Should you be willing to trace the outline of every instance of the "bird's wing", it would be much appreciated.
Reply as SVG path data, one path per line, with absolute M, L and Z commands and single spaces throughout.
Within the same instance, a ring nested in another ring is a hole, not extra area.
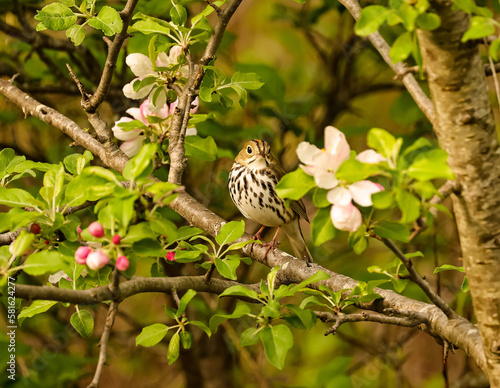
M 300 218 L 301 217 L 303 218 L 308 222 L 310 222 L 307 215 L 306 210 L 306 209 L 302 200 L 294 200 L 290 201 L 290 206 L 294 212 L 298 214 Z M 272 169 L 273 168 L 276 174 L 278 181 L 286 174 L 285 170 L 282 167 L 273 157 Z

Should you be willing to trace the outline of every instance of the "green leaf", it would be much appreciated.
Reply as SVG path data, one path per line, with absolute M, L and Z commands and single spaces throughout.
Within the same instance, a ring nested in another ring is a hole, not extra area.
M 368 240 L 366 236 L 366 225 L 361 225 L 356 231 L 349 234 L 348 241 L 348 246 L 353 250 L 355 254 L 360 255 L 365 251 L 368 246 Z
M 480 16 L 472 16 L 469 29 L 465 33 L 462 38 L 462 43 L 472 39 L 477 39 L 489 36 L 495 34 L 495 22 L 492 18 L 488 17 Z
M 327 196 L 328 190 L 323 189 L 319 188 L 316 188 L 313 193 L 313 202 L 314 206 L 318 208 L 329 207 L 331 206 L 331 203 L 327 200 Z
M 435 268 L 433 274 L 436 274 L 443 271 L 450 270 L 456 270 L 464 273 L 465 271 L 463 266 L 459 267 L 454 266 L 449 264 L 445 264 L 443 265 Z
M 198 159 L 205 161 L 212 161 L 216 160 L 217 156 L 217 146 L 213 138 L 214 137 L 209 136 L 205 138 L 201 138 L 200 136 L 195 135 L 193 136 L 185 136 L 185 142 L 186 156 L 191 156 Z
M 498 53 L 500 50 L 500 37 L 492 42 L 489 48 L 489 54 L 493 59 L 494 61 L 498 61 Z
M 26 318 L 34 317 L 33 316 L 47 311 L 53 306 L 59 302 L 55 301 L 41 300 L 35 300 L 30 306 L 24 307 L 17 317 L 20 322 Z
M 185 311 L 189 303 L 196 294 L 196 291 L 189 289 L 183 296 L 180 300 L 179 305 L 177 312 L 177 317 L 180 317 Z
M 420 213 L 421 206 L 420 201 L 416 196 L 409 192 L 404 190 L 395 190 L 396 194 L 395 199 L 398 206 L 402 213 L 402 216 L 400 222 L 405 223 L 413 222 L 419 217 Z
M 461 291 L 465 293 L 470 291 L 469 286 L 468 280 L 467 276 L 465 276 L 461 286 Z
M 122 30 L 123 26 L 123 22 L 121 18 L 119 13 L 113 8 L 109 6 L 105 6 L 99 11 L 98 15 L 89 19 L 88 24 L 92 27 L 103 31 L 106 36 L 111 36 L 118 33 Z
M 42 10 L 37 11 L 37 14 L 34 18 L 42 23 L 44 27 L 56 31 L 60 31 L 68 29 L 71 26 L 76 23 L 77 17 L 70 8 L 65 5 L 55 2 L 57 3 L 52 3 L 42 8 Z
M 390 50 L 390 56 L 393 63 L 397 63 L 406 60 L 411 53 L 413 49 L 414 42 L 413 41 L 413 36 L 412 32 L 408 31 L 399 36 L 394 42 Z
M 454 174 L 447 163 L 448 154 L 444 150 L 438 149 L 433 149 L 417 156 L 413 164 L 411 164 L 406 173 L 408 176 L 421 181 L 424 181 L 438 178 L 451 179 L 451 180 L 455 178 Z
M 156 153 L 157 147 L 156 143 L 148 143 L 143 146 L 137 155 L 130 160 L 125 167 L 122 175 L 126 180 L 134 181 L 143 175 L 146 176 L 153 172 L 153 158 Z
M 391 191 L 385 190 L 372 194 L 372 197 L 373 207 L 377 209 L 386 209 L 391 207 L 394 203 L 393 194 Z
M 215 238 L 218 244 L 222 246 L 230 243 L 242 237 L 245 231 L 245 224 L 243 220 L 239 221 L 232 221 L 227 223 L 222 226 L 218 234 Z
M 357 35 L 362 36 L 367 36 L 377 31 L 380 27 L 387 19 L 387 17 L 390 11 L 385 7 L 377 5 L 372 5 L 364 8 L 361 11 L 360 17 L 356 23 L 354 31 Z
M 376 164 L 371 164 L 363 163 L 355 159 L 348 159 L 341 164 L 335 175 L 338 179 L 347 181 L 349 183 L 353 183 L 364 179 L 377 174 L 380 171 Z
M 326 242 L 334 238 L 336 234 L 336 230 L 333 226 L 330 216 L 330 208 L 322 208 L 318 210 L 316 215 L 312 221 L 311 227 L 312 233 L 312 241 L 315 246 L 320 246 Z
M 189 349 L 191 346 L 193 342 L 193 337 L 191 333 L 187 331 L 182 331 L 179 333 L 180 337 L 180 341 L 184 349 Z
M 11 207 L 38 207 L 42 205 L 40 201 L 36 200 L 33 196 L 26 191 L 25 190 L 13 188 L 14 189 L 8 189 L 4 187 L 0 187 L 0 204 L 5 205 Z
M 247 73 L 235 72 L 231 78 L 231 86 L 237 85 L 245 89 L 251 90 L 255 90 L 261 88 L 264 84 L 256 73 Z
M 158 323 L 152 325 L 144 327 L 141 332 L 136 338 L 136 346 L 141 345 L 147 347 L 153 346 L 157 344 L 164 338 L 167 333 L 169 329 L 166 325 Z
M 211 332 L 210 328 L 202 322 L 198 321 L 189 321 L 189 324 L 199 327 L 201 329 L 210 337 L 212 333 Z
M 168 35 L 171 29 L 165 24 L 161 24 L 157 22 L 152 18 L 145 18 L 147 19 L 137 21 L 128 31 L 133 32 L 137 31 L 146 35 L 151 34 L 157 34 Z
M 74 44 L 75 46 L 79 46 L 83 41 L 85 38 L 85 26 L 83 25 L 73 25 L 66 30 L 66 37 L 70 39 Z
M 70 321 L 72 325 L 75 329 L 83 338 L 87 338 L 92 334 L 94 327 L 94 321 L 93 317 L 88 310 L 83 309 L 75 312 L 71 317 Z
M 242 248 L 247 245 L 254 243 L 256 243 L 260 240 L 248 240 L 239 242 L 229 245 L 228 250 L 228 251 L 233 250 L 238 250 Z
M 235 319 L 240 318 L 250 313 L 251 309 L 248 305 L 240 301 L 238 301 L 234 311 L 230 314 L 216 314 L 210 319 L 209 326 L 212 333 L 216 333 L 218 326 L 223 322 L 229 319 Z M 236 287 L 242 287 L 241 285 Z
M 258 342 L 259 338 L 259 332 L 257 328 L 251 327 L 250 327 L 243 332 L 240 337 L 240 345 L 241 347 L 254 345 Z
M 436 14 L 432 13 L 422 13 L 417 17 L 416 22 L 418 27 L 423 30 L 432 30 L 436 29 L 441 25 L 441 21 L 440 17 Z
M 399 149 L 394 153 L 395 148 L 397 147 L 397 143 L 395 137 L 387 131 L 383 129 L 378 128 L 374 128 L 369 131 L 367 140 L 368 146 L 374 149 L 380 153 L 385 157 L 388 158 L 397 153 Z
M 285 175 L 276 186 L 276 191 L 278 195 L 282 198 L 289 198 L 293 200 L 298 200 L 304 196 L 308 191 L 316 186 L 315 182 L 313 177 L 307 174 L 300 168 L 292 172 Z
M 142 240 L 134 242 L 132 246 L 133 251 L 139 254 L 144 256 L 159 257 L 166 257 L 167 252 L 158 241 L 151 239 L 142 239 Z
M 391 239 L 404 242 L 409 242 L 410 230 L 403 224 L 386 221 L 381 221 L 374 226 L 374 233 L 378 236 L 385 238 Z
M 220 275 L 224 277 L 232 280 L 236 280 L 237 279 L 236 270 L 240 264 L 240 260 L 235 258 L 231 259 L 227 258 L 223 260 L 219 259 L 221 258 L 216 257 L 215 260 L 215 265 Z
M 12 246 L 13 255 L 17 256 L 21 256 L 31 245 L 31 244 L 35 237 L 35 235 L 26 231 L 27 230 L 22 230 L 21 232 L 14 242 Z
M 330 275 L 323 271 L 318 271 L 310 277 L 304 280 L 298 284 L 290 286 L 286 291 L 287 292 L 280 293 L 281 286 L 276 293 L 276 297 L 287 297 L 295 295 L 296 292 L 300 291 L 310 284 L 316 283 L 323 280 L 329 279 Z
M 264 327 L 259 334 L 259 337 L 264 346 L 265 353 L 270 363 L 277 368 L 281 370 L 283 369 L 286 355 L 289 349 L 291 349 L 293 345 L 293 336 L 288 326 L 281 324 L 274 326 L 268 326 Z
M 179 356 L 180 346 L 180 338 L 179 333 L 176 332 L 172 337 L 170 340 L 168 348 L 168 352 L 167 356 L 168 364 L 171 365 L 176 361 Z
M 260 300 L 256 291 L 252 290 L 240 285 L 235 285 L 237 286 L 232 286 L 226 289 L 223 293 L 219 295 L 219 297 L 228 296 L 241 296 L 256 300 Z
M 187 12 L 185 8 L 181 5 L 179 4 L 175 4 L 170 10 L 170 15 L 173 23 L 179 26 L 183 25 L 186 23 L 187 19 Z
M 45 250 L 33 254 L 28 257 L 23 266 L 23 269 L 27 274 L 36 276 L 44 274 L 48 272 L 56 273 L 64 263 L 59 252 L 53 251 L 49 251 Z
M 295 305 L 291 304 L 287 304 L 285 307 L 299 318 L 304 328 L 309 329 L 315 326 L 316 324 L 317 319 L 316 315 L 313 311 L 309 310 L 305 310 Z

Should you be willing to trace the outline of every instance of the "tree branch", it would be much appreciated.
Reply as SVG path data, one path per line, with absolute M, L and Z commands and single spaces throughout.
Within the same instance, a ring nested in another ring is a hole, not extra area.
M 166 293 L 171 294 L 174 289 L 179 293 L 184 293 L 190 289 L 200 292 L 204 292 L 220 294 L 229 287 L 236 285 L 241 285 L 253 290 L 258 291 L 258 284 L 250 285 L 246 285 L 232 281 L 213 278 L 208 284 L 202 276 L 178 276 L 180 277 L 160 278 L 153 278 L 133 277 L 131 280 L 121 283 L 113 293 L 109 286 L 103 286 L 85 290 L 80 290 L 66 289 L 44 286 L 36 286 L 16 284 L 16 297 L 29 300 L 51 300 L 65 303 L 69 303 L 85 305 L 91 305 L 106 301 L 114 301 L 119 302 L 137 294 L 155 292 Z
M 112 43 L 109 47 L 108 55 L 105 63 L 103 72 L 98 86 L 95 92 L 88 100 L 84 98 L 82 101 L 82 105 L 87 113 L 94 113 L 106 97 L 109 91 L 117 60 L 122 46 L 125 40 L 129 35 L 127 31 L 130 23 L 133 11 L 139 0 L 128 0 L 124 8 L 120 13 L 123 21 L 123 26 L 122 31 L 115 36 Z
M 406 327 L 415 327 L 421 324 L 426 324 L 426 320 L 420 320 L 404 317 L 405 318 L 382 315 L 382 314 L 362 312 L 361 313 L 345 314 L 336 315 L 328 312 L 314 312 L 322 322 L 334 322 L 334 325 L 323 334 L 326 336 L 331 334 L 335 335 L 337 330 L 342 324 L 346 323 L 367 321 Z
M 404 64 L 400 62 L 393 64 L 389 54 L 390 50 L 390 47 L 379 32 L 375 32 L 368 37 L 377 51 L 378 51 L 384 60 L 394 71 L 401 79 L 403 83 L 419 107 L 426 116 L 428 120 L 432 123 L 434 122 L 434 109 L 432 101 L 429 98 L 423 91 L 413 75 L 409 72 L 407 72 Z M 358 20 L 361 12 L 361 8 L 357 0 L 339 0 L 347 9 L 356 20 Z

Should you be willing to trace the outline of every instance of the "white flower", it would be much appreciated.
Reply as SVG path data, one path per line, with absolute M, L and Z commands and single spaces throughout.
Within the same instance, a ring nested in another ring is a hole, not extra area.
M 347 142 L 344 134 L 333 126 L 329 126 L 325 128 L 325 149 L 321 150 L 314 145 L 304 142 L 300 143 L 297 149 L 297 154 L 301 162 L 305 164 L 300 167 L 308 174 L 314 176 L 317 186 L 326 189 L 331 189 L 337 186 L 338 182 L 335 173 L 342 163 L 350 157 L 350 148 Z
M 373 204 L 371 198 L 372 194 L 383 190 L 383 186 L 367 180 L 363 180 L 343 187 L 339 186 L 331 190 L 327 194 L 327 200 L 334 205 L 338 205 L 345 206 L 352 201 L 353 201 L 364 207 L 370 206 Z
M 346 205 L 336 205 L 332 206 L 331 211 L 331 219 L 333 224 L 337 229 L 345 231 L 353 232 L 357 230 L 361 225 L 362 221 L 362 216 L 360 211 L 351 202 Z
M 366 149 L 368 150 L 363 151 L 357 155 L 355 159 L 363 163 L 372 164 L 376 164 L 388 160 L 379 153 L 372 149 Z
M 167 96 L 164 88 L 160 91 L 154 104 L 153 103 L 151 92 L 156 84 L 156 82 L 151 83 L 135 91 L 133 87 L 134 83 L 150 76 L 156 77 L 158 80 L 164 76 L 159 72 L 154 70 L 152 62 L 148 56 L 138 53 L 134 53 L 126 56 L 126 63 L 137 78 L 136 78 L 123 87 L 123 92 L 126 97 L 133 99 L 141 99 L 149 96 L 149 110 L 157 115 L 165 105 L 167 100 Z M 160 53 L 157 58 L 156 65 L 160 67 L 167 67 L 173 64 L 177 63 L 177 59 L 183 49 L 179 46 L 174 46 L 170 49 L 169 56 L 165 53 Z

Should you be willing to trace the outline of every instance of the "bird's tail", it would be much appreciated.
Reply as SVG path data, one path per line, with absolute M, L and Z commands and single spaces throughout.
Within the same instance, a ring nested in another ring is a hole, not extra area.
M 288 237 L 293 250 L 297 258 L 304 260 L 308 263 L 312 263 L 313 259 L 311 254 L 308 249 L 306 244 L 300 227 L 299 218 L 297 217 L 293 222 L 286 224 L 282 225 L 282 229 L 284 230 Z

